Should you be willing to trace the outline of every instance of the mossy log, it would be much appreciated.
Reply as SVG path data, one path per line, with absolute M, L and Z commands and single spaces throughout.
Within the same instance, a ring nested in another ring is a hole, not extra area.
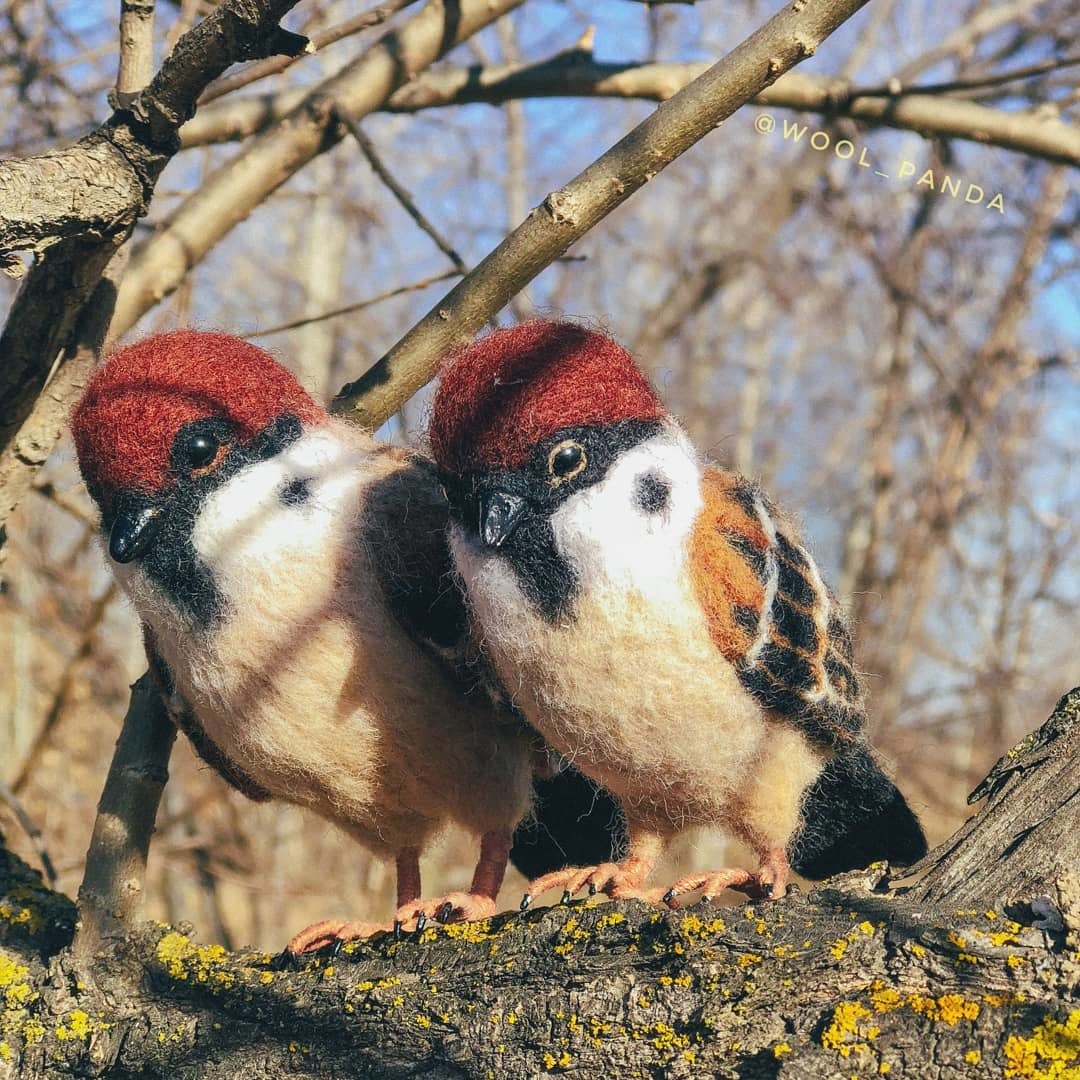
M 300 970 L 277 970 L 270 955 L 197 944 L 189 928 L 146 923 L 109 942 L 88 965 L 67 951 L 76 915 L 73 904 L 42 887 L 40 878 L 11 854 L 0 852 L 0 1078 L 87 1076 L 130 1077 L 388 1077 L 458 1078 L 567 1076 L 768 1078 L 979 1077 L 1080 1080 L 1080 878 L 1069 869 L 1080 865 L 1080 689 L 1064 698 L 1052 718 L 994 768 L 981 812 L 925 862 L 920 877 L 892 880 L 883 864 L 772 903 L 666 912 L 635 902 L 586 901 L 420 932 L 395 942 L 388 934 L 347 947 L 336 959 L 316 958 Z M 963 907 L 950 899 L 951 862 L 964 859 Z

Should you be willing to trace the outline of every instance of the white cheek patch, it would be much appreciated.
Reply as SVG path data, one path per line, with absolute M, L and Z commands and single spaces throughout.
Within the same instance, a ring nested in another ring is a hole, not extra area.
M 574 569 L 583 588 L 603 587 L 632 588 L 646 594 L 665 593 L 677 584 L 684 564 L 687 541 L 702 506 L 700 470 L 695 454 L 681 432 L 666 431 L 621 454 L 603 480 L 571 496 L 551 517 L 558 552 Z M 668 495 L 661 509 L 650 511 L 643 506 L 640 494 L 644 477 L 651 486 L 668 485 Z
M 196 551 L 210 569 L 226 575 L 252 561 L 277 561 L 311 549 L 314 541 L 333 527 L 335 518 L 356 488 L 365 456 L 338 440 L 331 431 L 310 431 L 273 458 L 247 467 L 206 498 L 198 514 L 191 536 Z M 285 498 L 287 491 L 303 491 L 304 498 Z

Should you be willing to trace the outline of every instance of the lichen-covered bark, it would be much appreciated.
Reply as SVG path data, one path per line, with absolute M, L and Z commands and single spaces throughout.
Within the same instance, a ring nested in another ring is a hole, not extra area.
M 1080 1080 L 1080 878 L 1069 870 L 1033 883 L 1029 898 L 1011 897 L 1008 914 L 990 899 L 966 906 L 926 904 L 910 884 L 890 882 L 884 865 L 834 881 L 808 895 L 796 892 L 781 901 L 722 909 L 704 905 L 672 913 L 634 902 L 581 902 L 449 927 L 432 927 L 396 943 L 388 934 L 348 947 L 335 959 L 314 959 L 300 970 L 279 970 L 265 953 L 227 953 L 221 946 L 199 944 L 188 928 L 145 923 L 112 944 L 82 971 L 63 947 L 72 934 L 72 904 L 43 888 L 36 874 L 0 849 L 0 1078 L 106 1075 L 112 1077 L 537 1077 L 542 1076 L 847 1078 L 892 1075 L 946 1080 L 991 1076 L 1037 1080 Z M 1077 761 L 1079 692 L 1074 691 L 1024 750 L 1026 770 L 1011 770 L 1019 802 L 1049 762 Z M 1077 799 L 1076 768 L 1044 810 L 1048 821 Z M 1001 836 L 1013 827 L 1000 799 L 979 817 L 998 815 Z M 986 823 L 957 846 L 988 842 Z

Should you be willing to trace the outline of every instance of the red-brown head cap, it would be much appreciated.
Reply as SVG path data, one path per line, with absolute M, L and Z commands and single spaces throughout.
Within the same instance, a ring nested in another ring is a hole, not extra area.
M 451 355 L 442 372 L 429 426 L 431 447 L 440 466 L 453 474 L 476 468 L 515 468 L 524 464 L 537 444 L 564 428 L 574 426 L 600 426 L 624 420 L 657 420 L 667 415 L 664 406 L 628 352 L 608 336 L 569 322 L 533 321 L 505 330 L 498 330 Z
M 117 491 L 156 493 L 171 483 L 170 452 L 177 432 L 190 421 L 221 417 L 231 424 L 241 445 L 254 437 L 279 415 L 294 414 L 305 424 L 323 424 L 329 417 L 288 371 L 264 351 L 239 338 L 221 333 L 180 330 L 148 337 L 114 353 L 93 374 L 73 413 L 71 423 L 81 471 L 93 498 L 105 509 Z

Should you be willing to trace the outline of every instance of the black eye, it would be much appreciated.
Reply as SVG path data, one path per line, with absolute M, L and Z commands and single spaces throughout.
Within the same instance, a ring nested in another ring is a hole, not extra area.
M 587 466 L 587 458 L 584 448 L 574 440 L 566 440 L 553 448 L 548 457 L 548 473 L 558 482 L 568 480 L 578 475 Z
M 180 477 L 199 475 L 217 468 L 224 459 L 230 440 L 227 425 L 217 418 L 203 421 L 197 421 L 181 429 L 175 437 L 171 452 L 171 464 L 174 474 Z
M 221 444 L 215 436 L 203 433 L 196 433 L 189 437 L 184 447 L 185 457 L 190 468 L 194 470 L 205 467 L 213 461 L 217 454 Z

